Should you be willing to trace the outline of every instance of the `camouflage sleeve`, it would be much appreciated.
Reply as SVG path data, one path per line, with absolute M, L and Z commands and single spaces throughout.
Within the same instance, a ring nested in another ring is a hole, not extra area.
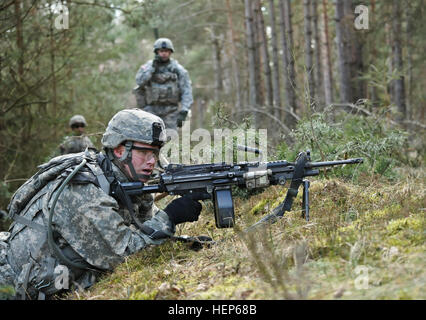
M 147 83 L 147 82 L 151 80 L 153 73 L 154 75 L 155 69 L 152 65 L 152 60 L 149 61 L 141 66 L 136 75 L 136 82 L 138 86 L 144 87 Z
M 186 110 L 189 111 L 192 105 L 193 101 L 192 88 L 192 84 L 189 75 L 187 71 L 184 67 L 179 64 L 177 64 L 177 71 L 179 78 L 179 85 L 181 92 L 180 101 L 182 106 L 182 110 Z
M 139 208 L 138 209 L 137 216 L 139 220 L 144 221 L 145 221 L 151 218 L 156 214 L 157 214 L 159 210 L 154 201 L 154 196 L 148 193 L 135 197 L 135 198 L 139 199 L 137 200 Z
M 63 154 L 67 153 L 67 146 L 69 145 L 70 141 L 71 141 L 70 136 L 65 136 L 62 142 L 59 146 L 59 155 L 65 155 Z
M 84 136 L 84 143 L 87 147 L 94 148 L 95 148 L 95 147 L 91 140 L 88 136 Z
M 124 257 L 140 250 L 149 245 L 157 245 L 163 243 L 167 238 L 154 240 L 132 225 L 127 226 L 118 212 L 119 206 L 115 199 L 107 195 L 99 188 L 92 184 L 73 184 L 65 187 L 56 205 L 53 222 L 57 226 L 62 237 L 70 244 L 73 249 L 92 265 L 100 268 L 110 270 L 123 261 Z M 162 231 L 170 236 L 174 234 L 176 228 L 164 211 L 159 210 L 155 215 L 143 223 L 152 229 Z

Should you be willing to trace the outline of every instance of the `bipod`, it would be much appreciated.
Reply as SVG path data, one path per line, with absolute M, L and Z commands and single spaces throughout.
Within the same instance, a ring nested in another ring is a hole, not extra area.
M 309 212 L 310 214 L 309 208 L 310 210 L 309 201 L 309 193 L 310 181 L 305 179 L 302 183 L 303 185 L 303 191 L 302 210 L 302 217 L 306 219 L 306 221 L 309 221 Z

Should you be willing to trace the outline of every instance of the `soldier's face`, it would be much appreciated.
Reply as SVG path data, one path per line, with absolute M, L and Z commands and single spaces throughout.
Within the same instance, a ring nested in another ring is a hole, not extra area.
M 72 131 L 73 131 L 75 135 L 82 135 L 84 133 L 85 129 L 84 125 L 76 125 L 72 127 Z
M 159 49 L 158 48 L 157 53 L 160 57 L 162 61 L 166 61 L 169 60 L 170 57 L 172 52 L 171 51 L 170 49 Z
M 157 156 L 159 149 L 158 147 L 143 143 L 135 142 L 132 144 L 136 147 L 153 149 L 155 150 L 142 150 L 132 149 L 132 164 L 135 170 L 136 174 L 150 176 L 159 157 Z M 114 152 L 117 157 L 121 157 L 125 150 L 124 146 L 121 145 L 114 149 Z M 126 176 L 131 177 L 132 176 L 131 171 L 127 164 L 123 164 L 126 171 Z M 140 179 L 141 182 L 145 182 L 149 179 Z

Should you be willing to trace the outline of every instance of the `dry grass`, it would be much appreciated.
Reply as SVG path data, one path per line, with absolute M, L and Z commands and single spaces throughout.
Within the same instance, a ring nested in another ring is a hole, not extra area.
M 190 250 L 187 244 L 169 241 L 163 245 L 150 248 L 130 257 L 112 273 L 107 275 L 90 290 L 69 295 L 69 299 L 426 299 L 424 290 L 426 275 L 424 270 L 425 252 L 425 188 L 424 171 L 404 172 L 404 178 L 392 184 L 376 176 L 362 176 L 357 184 L 337 179 L 319 179 L 311 183 L 311 221 L 307 222 L 301 218 L 301 191 L 293 206 L 294 211 L 288 213 L 279 222 L 253 233 L 245 234 L 240 232 L 281 202 L 286 190 L 278 187 L 269 187 L 262 193 L 245 200 L 235 199 L 236 222 L 238 227 L 233 229 L 215 229 L 211 204 L 206 204 L 198 222 L 179 226 L 178 234 L 197 235 L 206 234 L 218 241 L 217 245 L 197 251 Z

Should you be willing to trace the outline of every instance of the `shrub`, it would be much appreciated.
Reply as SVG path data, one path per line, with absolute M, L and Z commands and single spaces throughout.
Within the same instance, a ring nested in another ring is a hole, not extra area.
M 293 161 L 300 151 L 311 150 L 311 161 L 324 161 L 360 157 L 364 157 L 364 164 L 357 166 L 345 166 L 332 169 L 332 175 L 347 177 L 351 176 L 355 178 L 362 172 L 379 174 L 391 179 L 396 176 L 392 169 L 404 162 L 403 148 L 407 141 L 407 133 L 401 130 L 387 127 L 384 121 L 355 115 L 347 114 L 342 119 L 338 119 L 333 123 L 326 121 L 324 113 L 316 113 L 309 119 L 301 120 L 291 134 L 295 142 L 293 146 L 283 143 L 278 146 L 277 158 L 286 159 Z

